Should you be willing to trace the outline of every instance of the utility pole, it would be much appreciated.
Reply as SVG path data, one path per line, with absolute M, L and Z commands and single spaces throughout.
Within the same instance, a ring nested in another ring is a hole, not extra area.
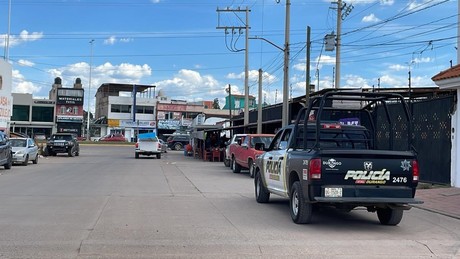
M 229 115 L 229 119 L 230 123 L 229 124 L 231 128 L 232 126 L 232 113 L 231 96 L 231 86 L 229 83 L 228 86 L 227 91 L 229 95 L 228 99 Z
M 244 10 L 239 8 L 235 9 L 231 9 L 228 7 L 225 9 L 217 9 L 218 15 L 219 13 L 218 25 L 215 29 L 223 29 L 226 31 L 229 29 L 235 30 L 236 29 L 245 29 L 246 33 L 245 38 L 245 74 L 244 78 L 245 92 L 244 117 L 244 126 L 245 132 L 247 126 L 249 123 L 249 56 L 249 28 L 250 30 L 249 21 L 249 13 L 250 11 L 247 6 Z M 235 14 L 241 12 L 245 12 L 246 15 L 245 24 L 244 26 L 220 26 L 220 12 L 226 12 Z M 231 51 L 236 52 L 241 51 L 232 49 Z
M 282 127 L 286 126 L 290 123 L 289 114 L 289 101 L 288 97 L 289 85 L 289 57 L 290 49 L 289 51 L 290 31 L 290 7 L 291 5 L 290 0 L 286 0 L 286 11 L 285 32 L 285 36 L 284 59 L 284 71 L 283 88 L 283 92 L 282 115 Z
M 263 73 L 262 69 L 259 69 L 259 76 L 258 99 L 258 109 L 257 128 L 257 134 L 262 134 L 262 112 L 262 71 Z
M 335 89 L 339 89 L 340 85 L 340 63 L 341 35 L 341 28 L 342 14 L 341 16 L 342 8 L 342 2 L 343 1 L 339 0 L 337 2 L 337 27 L 336 46 L 336 62 L 335 81 Z
M 88 95 L 88 101 L 87 120 L 87 140 L 90 141 L 90 111 L 91 97 L 91 93 L 92 67 L 93 48 L 93 44 L 94 40 L 93 38 L 89 43 L 90 43 L 90 57 L 89 72 L 89 76 Z
M 11 0 L 9 0 L 8 3 L 8 31 L 6 40 L 5 53 L 5 60 L 9 61 L 9 44 L 11 29 Z
M 306 51 L 306 94 L 305 99 L 306 105 L 304 106 L 308 107 L 309 103 L 310 87 L 310 51 L 311 47 L 310 36 L 311 30 L 310 26 L 307 26 L 307 32 Z

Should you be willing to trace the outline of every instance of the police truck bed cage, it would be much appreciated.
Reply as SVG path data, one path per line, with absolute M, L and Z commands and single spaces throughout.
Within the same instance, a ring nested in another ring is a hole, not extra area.
M 351 92 L 349 91 L 331 90 L 320 96 L 310 98 L 309 106 L 301 109 L 298 114 L 295 124 L 295 130 L 298 138 L 307 139 L 307 128 L 316 127 L 316 132 L 321 132 L 321 129 L 327 127 L 341 127 L 341 125 L 362 125 L 368 130 L 370 139 L 362 139 L 363 142 L 370 141 L 370 143 L 375 149 L 379 149 L 375 139 L 378 137 L 384 137 L 388 138 L 388 147 L 380 149 L 392 150 L 396 149 L 403 150 L 409 150 L 413 149 L 411 135 L 411 116 L 407 105 L 402 95 L 393 93 Z M 314 145 L 308 144 L 308 140 L 303 142 L 303 149 L 320 148 L 320 134 L 316 134 Z M 391 110 L 402 109 L 398 116 L 392 115 Z M 395 142 L 395 137 L 399 142 L 407 140 L 407 142 L 396 147 Z M 386 132 L 377 128 L 376 122 L 382 125 Z M 400 126 L 399 130 L 395 129 L 395 120 Z M 336 139 L 335 141 L 345 141 L 346 139 Z

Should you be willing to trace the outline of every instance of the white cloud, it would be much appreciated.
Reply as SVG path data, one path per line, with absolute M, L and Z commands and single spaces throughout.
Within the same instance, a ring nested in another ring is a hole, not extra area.
M 20 32 L 19 36 L 14 35 L 10 35 L 9 44 L 10 47 L 16 46 L 22 43 L 36 41 L 44 37 L 42 32 L 35 32 L 29 33 L 28 31 L 24 30 Z M 3 46 L 7 43 L 6 42 L 7 34 L 1 34 L 0 37 L 0 45 Z
M 228 94 L 225 91 L 228 85 L 219 83 L 213 76 L 207 75 L 202 75 L 196 71 L 185 69 L 181 69 L 173 78 L 153 83 L 157 86 L 158 91 L 161 90 L 167 96 L 177 99 L 191 101 L 208 100 L 212 100 L 215 98 L 219 98 Z M 232 85 L 232 94 L 240 94 L 239 87 Z
M 317 66 L 319 70 L 320 69 L 324 66 L 322 65 L 335 65 L 335 57 L 326 55 L 322 55 L 322 56 L 316 58 L 314 62 L 311 63 L 313 70 L 314 68 L 316 71 Z
M 382 5 L 386 5 L 390 6 L 394 4 L 395 1 L 393 0 L 380 0 L 380 4 Z
M 91 83 L 92 87 L 98 87 L 103 83 L 111 82 L 122 83 L 141 83 L 142 78 L 150 76 L 152 73 L 150 66 L 146 64 L 142 65 L 137 65 L 126 63 L 122 63 L 118 65 L 114 65 L 109 62 L 104 63 L 104 64 L 92 67 L 92 81 Z M 49 70 L 48 72 L 52 75 L 53 78 L 57 77 L 61 77 L 64 86 L 71 86 L 76 78 L 81 78 L 82 80 L 83 88 L 88 87 L 89 83 L 89 64 L 85 62 L 80 62 L 63 67 Z
M 160 0 L 151 0 L 152 3 L 160 3 Z
M 262 79 L 264 83 L 270 84 L 279 80 L 277 77 L 267 72 L 263 72 L 262 75 Z M 248 71 L 248 80 L 252 82 L 258 82 L 259 77 L 259 73 L 258 70 L 252 70 Z M 244 80 L 245 74 L 244 72 L 238 73 L 240 74 L 231 73 L 226 76 L 226 78 L 231 79 L 233 79 Z
M 346 75 L 345 78 L 345 84 L 340 86 L 343 88 L 367 88 L 372 86 L 368 84 L 367 79 L 364 78 L 357 75 Z
M 17 61 L 17 64 L 21 66 L 25 66 L 32 67 L 36 64 L 32 62 L 27 60 L 26 60 L 21 59 Z
M 109 45 L 114 45 L 116 41 L 116 37 L 114 36 L 113 36 L 109 37 L 110 38 L 104 40 L 104 44 Z
M 28 93 L 32 94 L 40 92 L 41 88 L 42 87 L 35 86 L 32 82 L 28 81 L 26 81 L 24 77 L 19 71 L 20 70 L 13 70 L 12 73 L 13 80 L 12 92 L 17 93 Z
M 117 39 L 117 37 L 115 36 L 110 36 L 109 38 L 105 39 L 103 43 L 106 45 L 113 45 L 117 43 L 117 42 L 124 43 L 128 43 L 133 41 L 133 38 L 123 38 Z
M 349 2 L 354 5 L 358 5 L 363 4 L 361 5 L 374 3 L 376 2 L 380 2 L 380 5 L 392 5 L 394 4 L 394 0 L 353 0 Z M 326 2 L 330 2 L 332 1 L 326 0 L 323 1 Z
M 378 19 L 373 13 L 368 15 L 364 17 L 363 16 L 362 22 L 376 22 L 380 21 L 379 17 Z
M 394 65 L 390 65 L 389 68 L 390 70 L 401 71 L 408 70 L 408 66 L 407 65 L 393 64 Z
M 428 63 L 433 62 L 433 59 L 429 57 L 424 57 L 426 58 L 415 58 L 413 61 L 413 62 L 418 63 Z

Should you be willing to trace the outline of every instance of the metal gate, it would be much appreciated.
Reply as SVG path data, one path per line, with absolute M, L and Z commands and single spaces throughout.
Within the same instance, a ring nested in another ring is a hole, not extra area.
M 454 95 L 451 95 L 429 99 L 415 99 L 408 105 L 411 111 L 413 122 L 412 134 L 413 145 L 417 153 L 420 170 L 420 181 L 431 183 L 451 184 L 451 113 L 455 104 Z M 405 115 L 401 114 L 402 110 L 396 109 L 390 104 L 389 109 L 392 115 L 393 127 L 396 136 L 394 136 L 396 146 L 398 146 L 398 140 L 407 136 L 408 129 L 406 123 L 400 118 Z M 376 125 L 376 139 L 377 145 L 387 146 L 390 132 L 387 124 L 381 123 Z M 383 112 L 383 109 L 376 109 L 377 116 Z M 404 147 L 399 148 L 404 149 Z

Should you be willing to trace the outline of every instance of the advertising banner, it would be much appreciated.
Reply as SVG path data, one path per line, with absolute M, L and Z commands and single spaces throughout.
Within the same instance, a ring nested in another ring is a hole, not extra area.
M 9 131 L 8 126 L 9 128 L 10 119 L 12 115 L 13 98 L 11 94 L 12 88 L 12 67 L 9 63 L 4 60 L 0 60 L 0 130 Z

